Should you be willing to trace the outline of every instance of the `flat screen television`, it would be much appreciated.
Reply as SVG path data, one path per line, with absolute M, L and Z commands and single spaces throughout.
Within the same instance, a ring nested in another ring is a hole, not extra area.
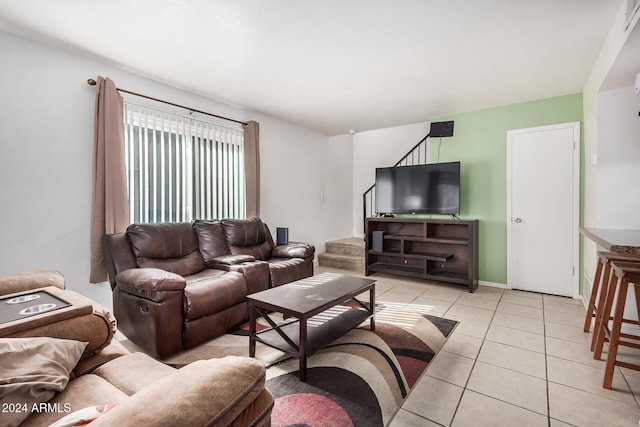
M 376 168 L 376 180 L 375 209 L 377 214 L 439 214 L 456 215 L 460 213 L 460 162 L 449 162 L 447 163 L 437 163 L 409 166 L 404 166 L 381 168 Z

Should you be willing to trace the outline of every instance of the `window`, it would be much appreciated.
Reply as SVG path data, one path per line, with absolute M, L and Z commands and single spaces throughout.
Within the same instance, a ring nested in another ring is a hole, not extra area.
M 172 114 L 125 102 L 124 109 L 126 163 L 131 223 L 184 222 L 196 219 L 245 218 L 245 197 L 243 135 L 243 130 L 223 127 L 188 117 Z

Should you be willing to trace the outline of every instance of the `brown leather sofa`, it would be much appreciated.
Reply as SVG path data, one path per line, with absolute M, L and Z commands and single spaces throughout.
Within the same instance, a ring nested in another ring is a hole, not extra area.
M 275 246 L 267 225 L 257 218 L 248 220 L 196 221 L 189 223 L 132 224 L 125 233 L 108 235 L 104 237 L 105 259 L 113 292 L 114 313 L 120 329 L 129 339 L 151 355 L 163 358 L 221 335 L 248 319 L 246 295 L 313 275 L 313 259 L 315 250 L 312 245 L 297 243 Z
M 270 425 L 273 397 L 265 387 L 265 369 L 261 362 L 251 358 L 231 356 L 215 359 L 197 361 L 177 370 L 142 353 L 131 353 L 113 338 L 116 331 L 116 321 L 110 313 L 82 295 L 64 289 L 64 279 L 60 273 L 50 270 L 44 270 L 0 278 L 0 298 L 3 304 L 9 299 L 27 293 L 43 290 L 71 304 L 71 307 L 61 308 L 22 319 L 0 323 L 0 345 L 7 346 L 44 341 L 41 351 L 47 353 L 46 357 L 35 356 L 42 364 L 28 363 L 34 356 L 9 352 L 2 354 L 3 367 L 0 371 L 0 383 L 4 384 L 0 402 L 9 412 L 1 414 L 2 425 L 27 427 L 48 425 L 65 417 L 71 417 L 76 421 L 86 416 L 85 411 L 93 407 L 117 404 L 114 408 L 103 412 L 90 424 L 97 426 L 131 425 L 160 426 L 247 426 L 266 427 Z M 88 343 L 69 364 L 69 352 L 51 350 L 61 344 L 82 345 Z M 63 378 L 58 378 L 62 364 L 68 364 L 65 368 Z M 52 366 L 56 366 L 56 381 L 51 380 L 55 375 L 50 372 Z M 63 360 L 50 360 L 49 352 Z M 34 378 L 43 378 L 42 383 L 35 382 Z M 74 311 L 78 306 L 89 310 Z

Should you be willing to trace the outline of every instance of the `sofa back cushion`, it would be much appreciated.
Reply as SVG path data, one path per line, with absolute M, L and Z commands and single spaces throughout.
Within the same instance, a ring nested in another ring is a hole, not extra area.
M 222 224 L 218 221 L 200 220 L 195 220 L 193 223 L 193 227 L 196 234 L 201 255 L 207 265 L 215 258 L 231 254 Z
M 225 234 L 227 243 L 231 252 L 233 255 L 244 254 L 253 256 L 256 260 L 268 260 L 271 256 L 271 251 L 273 247 L 273 241 L 265 224 L 258 218 L 251 218 L 253 219 L 243 220 L 230 219 L 221 221 Z
M 133 224 L 128 227 L 126 233 L 131 243 L 132 250 L 136 259 L 139 268 L 157 268 L 183 276 L 198 273 L 206 267 L 198 249 L 198 240 L 190 223 L 163 223 L 161 224 Z

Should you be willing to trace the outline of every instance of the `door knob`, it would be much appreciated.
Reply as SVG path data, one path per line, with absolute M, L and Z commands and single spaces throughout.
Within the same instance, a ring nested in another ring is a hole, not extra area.
M 520 218 L 515 218 L 514 222 L 517 223 L 522 223 L 522 219 Z

